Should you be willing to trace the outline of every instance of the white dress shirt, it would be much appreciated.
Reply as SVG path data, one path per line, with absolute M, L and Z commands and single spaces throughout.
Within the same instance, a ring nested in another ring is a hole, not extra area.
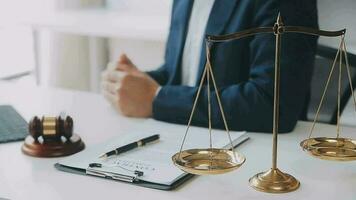
M 210 14 L 212 8 L 215 0 L 194 0 L 194 2 L 191 13 L 189 23 L 188 30 L 183 51 L 182 60 L 182 85 L 191 86 L 195 86 L 196 84 L 198 72 L 200 61 L 200 57 L 205 34 L 205 31 Z

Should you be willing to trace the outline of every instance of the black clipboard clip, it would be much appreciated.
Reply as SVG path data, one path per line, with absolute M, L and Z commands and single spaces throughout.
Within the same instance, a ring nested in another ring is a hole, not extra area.
M 113 172 L 110 172 L 104 171 L 101 169 L 103 165 L 99 163 L 90 163 L 87 169 L 86 170 L 86 174 L 89 175 L 105 178 L 122 181 L 129 182 L 134 182 L 138 180 L 138 177 L 143 176 L 144 172 L 136 170 L 131 170 L 118 166 L 121 168 L 127 171 L 132 173 L 132 175 L 121 174 Z

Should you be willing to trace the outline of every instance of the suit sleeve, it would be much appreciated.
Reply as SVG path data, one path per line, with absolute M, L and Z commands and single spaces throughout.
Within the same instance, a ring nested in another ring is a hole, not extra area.
M 250 59 L 250 68 L 249 77 L 247 81 L 232 85 L 223 88 L 219 88 L 219 92 L 227 121 L 231 130 L 244 130 L 258 132 L 272 132 L 273 111 L 274 65 L 275 39 L 274 34 L 263 34 L 253 37 L 249 43 Z M 288 132 L 293 130 L 301 112 L 305 102 L 306 96 L 309 91 L 316 46 L 316 37 L 291 33 L 282 36 L 282 46 L 280 92 L 280 117 L 279 132 Z M 290 0 L 287 5 L 281 3 L 278 5 L 272 4 L 256 5 L 256 9 L 253 20 L 252 27 L 267 26 L 273 26 L 279 9 L 283 18 L 287 19 L 283 24 L 290 25 L 301 25 L 317 28 L 317 19 L 315 1 L 303 0 Z M 198 88 L 194 87 L 168 85 L 163 87 L 153 102 L 153 117 L 160 120 L 176 123 L 187 124 L 192 107 Z M 192 124 L 199 126 L 208 126 L 207 101 L 207 91 L 205 86 L 202 90 L 193 119 Z M 212 122 L 214 128 L 224 128 L 224 124 L 220 112 L 215 93 L 212 93 Z
M 156 70 L 146 72 L 148 75 L 156 81 L 157 81 L 159 85 L 165 85 L 168 81 L 168 76 L 166 66 L 166 64 L 163 64 L 161 67 Z

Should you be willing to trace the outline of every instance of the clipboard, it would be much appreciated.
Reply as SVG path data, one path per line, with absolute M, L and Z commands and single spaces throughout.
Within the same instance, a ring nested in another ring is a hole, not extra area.
M 94 174 L 95 177 L 109 179 L 115 181 L 119 181 L 143 187 L 161 190 L 167 190 L 167 191 L 176 189 L 177 188 L 185 183 L 190 179 L 194 177 L 194 175 L 185 173 L 182 177 L 179 177 L 174 183 L 169 185 L 154 183 L 146 181 L 141 180 L 133 181 L 134 182 L 122 180 L 110 178 L 111 177 L 95 176 Z M 85 169 L 71 167 L 63 165 L 59 164 L 61 163 L 55 163 L 55 168 L 61 171 L 80 175 L 88 175 Z
M 58 170 L 71 173 L 90 176 L 97 177 L 133 184 L 139 186 L 162 190 L 173 190 L 185 183 L 195 175 L 183 172 L 174 166 L 171 160 L 171 157 L 180 145 L 181 133 L 184 128 L 178 125 L 170 125 L 175 127 L 175 129 L 170 128 L 171 132 L 155 130 L 155 132 L 148 132 L 144 133 L 139 131 L 135 133 L 127 134 L 117 138 L 112 139 L 108 144 L 95 147 L 89 147 L 84 151 L 64 159 L 54 165 Z M 121 146 L 153 134 L 160 134 L 160 139 L 158 142 L 121 154 L 110 160 L 104 162 L 97 157 L 102 153 L 113 149 L 113 147 Z M 197 147 L 197 142 L 204 147 L 208 146 L 200 138 L 206 136 L 206 129 L 197 127 L 191 127 L 192 144 L 187 144 L 186 148 L 193 147 Z M 214 139 L 217 143 L 216 146 L 223 147 L 230 147 L 225 132 L 220 130 L 214 130 Z M 235 132 L 231 132 L 233 143 L 235 147 L 249 139 L 244 132 Z M 145 175 L 141 176 L 135 173 L 133 169 L 138 169 L 140 166 L 144 168 Z M 99 163 L 104 166 L 99 167 L 90 167 L 91 163 Z M 160 130 L 168 130 L 164 128 Z

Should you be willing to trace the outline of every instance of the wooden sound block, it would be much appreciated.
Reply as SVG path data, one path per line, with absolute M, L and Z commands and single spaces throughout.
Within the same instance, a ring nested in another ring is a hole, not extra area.
M 69 140 L 64 140 L 66 139 L 60 140 L 47 141 L 45 142 L 40 140 L 36 141 L 31 135 L 27 136 L 22 147 L 22 152 L 28 155 L 36 157 L 57 157 L 70 155 L 78 152 L 84 149 L 85 146 L 81 139 L 77 134 L 73 134 L 70 138 Z

